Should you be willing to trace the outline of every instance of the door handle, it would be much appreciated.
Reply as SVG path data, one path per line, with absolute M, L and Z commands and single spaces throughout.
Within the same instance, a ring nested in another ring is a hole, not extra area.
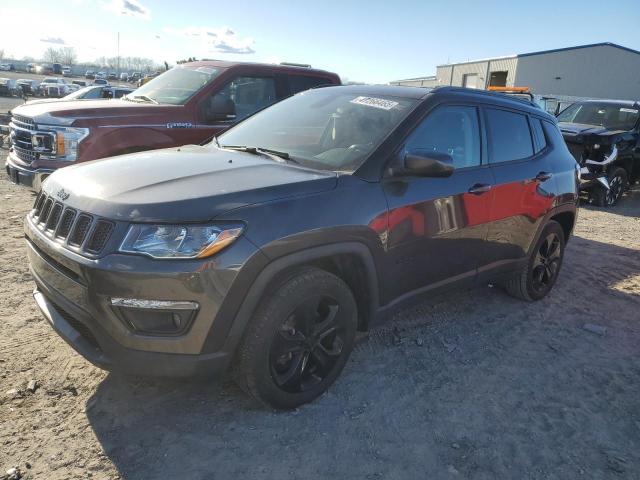
M 543 172 L 540 172 L 536 175 L 535 180 L 542 182 L 546 181 L 552 178 L 553 173 L 550 173 L 542 171 Z
M 476 195 L 480 195 L 487 192 L 491 190 L 492 186 L 489 184 L 484 184 L 476 183 L 478 184 L 474 184 L 470 189 L 469 187 L 468 193 Z

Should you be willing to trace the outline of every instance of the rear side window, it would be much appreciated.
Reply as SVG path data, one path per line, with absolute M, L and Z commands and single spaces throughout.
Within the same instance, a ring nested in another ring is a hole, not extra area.
M 542 124 L 547 138 L 549 143 L 555 148 L 562 149 L 568 151 L 568 148 L 560 130 L 557 124 L 547 121 L 543 121 Z
M 487 109 L 486 113 L 488 124 L 488 131 L 489 143 L 491 150 L 490 163 L 497 163 L 523 159 L 530 157 L 534 154 L 533 145 L 531 134 L 526 115 L 502 110 L 492 109 Z
M 536 140 L 535 153 L 538 153 L 546 147 L 546 140 L 544 132 L 541 124 L 541 120 L 537 118 L 530 117 L 531 125 L 535 140 Z
M 452 156 L 454 168 L 462 168 L 480 165 L 480 138 L 477 108 L 468 106 L 441 106 L 429 114 L 416 128 L 410 135 L 405 144 L 405 153 L 411 152 L 428 154 L 433 152 L 447 154 Z
M 333 83 L 325 78 L 314 77 L 310 76 L 298 75 L 290 75 L 289 78 L 290 92 L 292 95 L 301 91 L 304 91 L 316 87 L 320 85 L 325 85 Z

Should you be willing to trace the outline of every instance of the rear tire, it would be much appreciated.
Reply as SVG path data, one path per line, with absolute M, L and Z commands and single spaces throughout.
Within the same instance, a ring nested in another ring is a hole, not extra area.
M 346 283 L 331 273 L 315 268 L 305 268 L 288 277 L 277 289 L 266 295 L 248 325 L 239 349 L 233 375 L 236 382 L 245 392 L 263 404 L 276 409 L 291 409 L 313 400 L 327 390 L 341 372 L 353 348 L 357 325 L 357 309 L 355 299 Z
M 628 185 L 628 176 L 626 170 L 621 167 L 616 167 L 609 173 L 608 178 L 610 189 L 608 190 L 600 186 L 595 187 L 591 193 L 591 203 L 592 203 L 600 207 L 610 207 L 616 204 L 622 196 Z
M 536 301 L 545 297 L 552 290 L 560 271 L 564 254 L 565 241 L 564 232 L 560 224 L 551 219 L 544 228 L 535 246 L 532 250 L 526 266 L 505 284 L 505 290 L 512 296 L 527 301 Z

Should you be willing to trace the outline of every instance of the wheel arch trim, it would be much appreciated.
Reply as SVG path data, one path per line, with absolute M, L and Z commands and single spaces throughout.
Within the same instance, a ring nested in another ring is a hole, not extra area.
M 361 261 L 366 273 L 369 298 L 368 305 L 369 315 L 375 315 L 379 307 L 379 280 L 372 253 L 365 244 L 358 242 L 342 242 L 332 244 L 308 248 L 290 253 L 273 260 L 263 268 L 252 283 L 244 296 L 244 300 L 241 304 L 232 321 L 222 348 L 224 352 L 230 353 L 229 358 L 231 359 L 242 337 L 251 318 L 263 296 L 264 292 L 268 290 L 271 283 L 278 275 L 287 270 L 303 265 L 310 264 L 315 261 L 345 254 L 357 256 Z M 209 335 L 213 334 L 210 330 Z
M 529 247 L 527 254 L 527 258 L 530 255 L 532 250 L 537 243 L 545 227 L 553 218 L 559 214 L 570 213 L 573 215 L 573 224 L 570 230 L 572 233 L 577 217 L 577 207 L 572 203 L 565 204 L 562 204 L 552 209 L 544 216 L 543 220 L 540 224 L 533 240 Z M 569 239 L 568 235 L 565 239 L 565 246 Z

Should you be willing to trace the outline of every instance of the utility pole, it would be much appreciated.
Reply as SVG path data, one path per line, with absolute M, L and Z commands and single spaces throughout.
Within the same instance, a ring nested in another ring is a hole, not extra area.
M 119 80 L 120 74 L 120 35 L 118 31 L 117 34 L 117 74 Z

